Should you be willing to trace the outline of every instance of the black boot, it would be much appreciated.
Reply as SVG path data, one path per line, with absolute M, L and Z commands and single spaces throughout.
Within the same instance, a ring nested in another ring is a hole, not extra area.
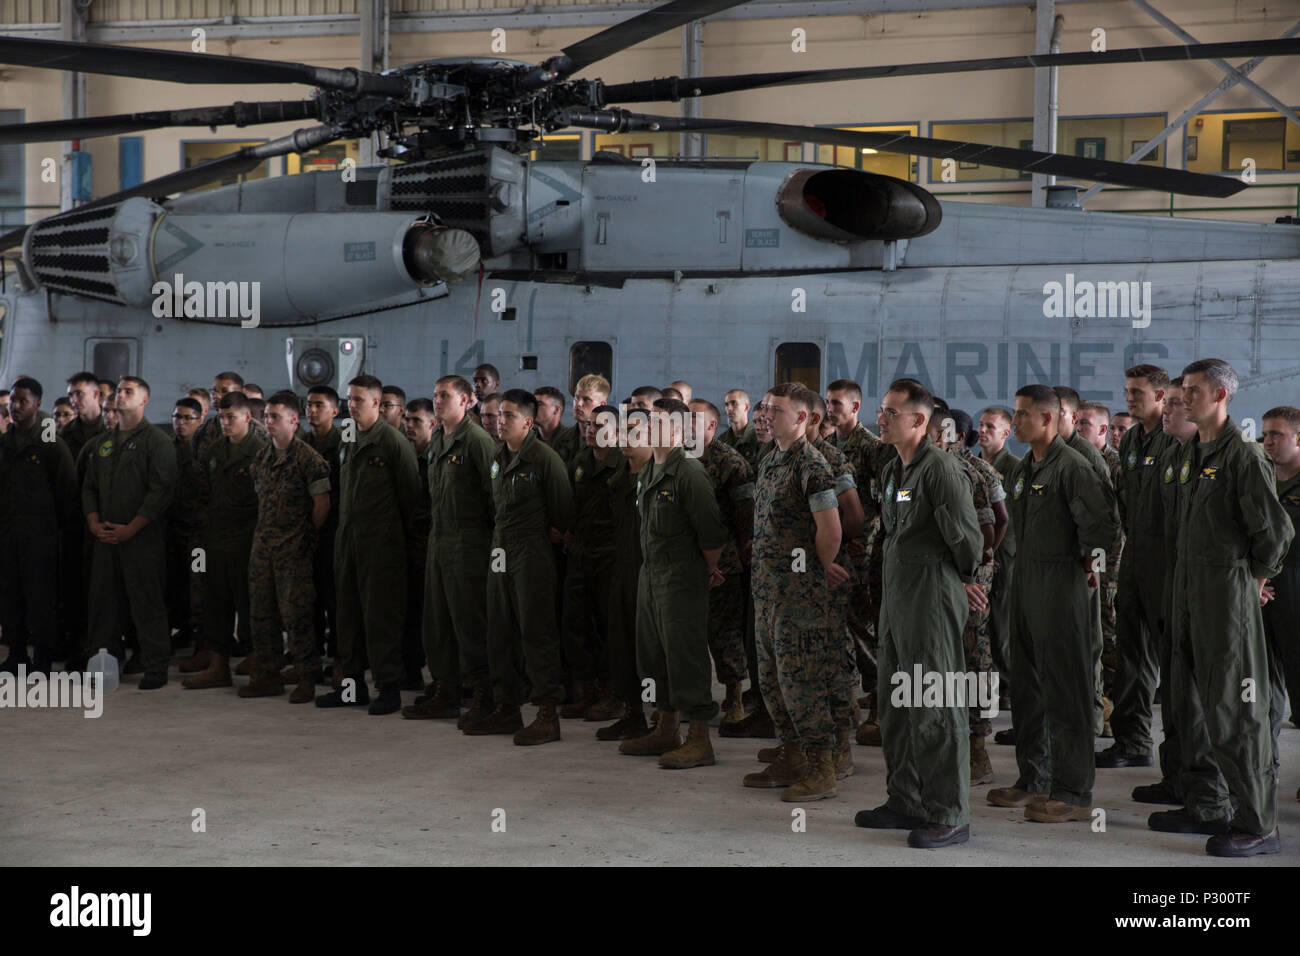
M 385 715 L 400 711 L 402 706 L 400 692 L 400 685 L 397 681 L 378 686 L 378 696 L 370 703 L 368 711 L 370 715 Z
M 315 706 L 325 708 L 333 708 L 351 706 L 362 706 L 370 703 L 370 699 L 368 687 L 363 677 L 350 678 L 355 681 L 355 700 L 345 700 L 342 689 L 332 691 L 316 698 Z M 348 678 L 344 678 L 345 683 Z
M 648 727 L 643 710 L 637 709 L 611 725 L 600 728 L 596 731 L 596 739 L 610 741 L 636 738 L 648 734 Z

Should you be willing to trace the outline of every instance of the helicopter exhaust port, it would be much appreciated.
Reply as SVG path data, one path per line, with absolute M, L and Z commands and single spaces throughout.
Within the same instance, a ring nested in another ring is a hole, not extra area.
M 778 191 L 776 199 L 779 215 L 791 227 L 815 238 L 836 242 L 851 243 L 873 240 L 908 239 L 924 235 L 938 227 L 942 217 L 941 207 L 933 195 L 915 184 L 891 177 L 849 169 L 799 169 L 788 176 Z

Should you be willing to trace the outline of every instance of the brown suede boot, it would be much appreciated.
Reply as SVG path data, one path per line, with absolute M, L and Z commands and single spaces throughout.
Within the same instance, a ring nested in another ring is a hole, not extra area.
M 624 715 L 626 705 L 622 700 L 612 694 L 608 688 L 602 686 L 598 698 L 584 713 L 583 720 L 590 722 L 602 722 L 619 719 Z
M 682 746 L 661 755 L 659 762 L 660 766 L 667 769 L 686 769 L 694 767 L 715 765 L 716 761 L 710 740 L 708 720 L 691 720 L 689 726 L 688 737 Z
M 253 669 L 256 662 L 256 657 L 255 653 L 250 653 L 236 666 L 234 673 L 238 676 L 247 676 L 253 673 Z
M 182 686 L 187 689 L 202 689 L 218 687 L 232 687 L 233 683 L 228 656 L 216 653 L 211 653 L 208 667 L 200 672 L 191 674 L 182 681 Z
M 852 748 L 854 737 L 854 731 L 848 727 L 837 730 L 835 749 L 833 753 L 836 779 L 843 779 L 853 775 L 855 771 Z
M 856 735 L 857 743 L 862 745 L 879 747 L 882 746 L 882 739 L 880 727 L 877 723 L 864 723 L 859 726 Z
M 556 705 L 552 703 L 542 703 L 532 724 L 518 731 L 513 738 L 514 744 L 522 746 L 538 745 L 561 740 L 561 734 L 560 725 Z
M 781 746 L 779 745 L 774 747 L 762 748 L 757 752 L 757 761 L 764 763 L 770 763 L 777 759 L 781 752 Z
M 770 788 L 787 787 L 802 779 L 809 769 L 808 762 L 802 749 L 797 742 L 783 743 L 777 749 L 779 754 L 764 770 L 746 775 L 743 779 L 743 786 L 754 788 Z
M 457 728 L 463 730 L 466 726 L 480 722 L 485 719 L 494 710 L 494 704 L 489 688 L 485 686 L 474 687 L 471 705 L 457 720 Z
M 833 749 L 820 749 L 806 751 L 808 771 L 802 779 L 786 788 L 780 798 L 786 802 L 799 802 L 829 798 L 837 795 L 836 784 L 836 770 Z
M 286 685 L 301 683 L 305 681 L 310 681 L 314 683 L 324 683 L 324 677 L 323 668 L 318 660 L 314 665 L 309 666 L 305 675 L 299 675 L 299 668 L 295 665 L 288 665 L 281 673 L 281 679 Z
M 974 786 L 992 782 L 994 778 L 991 762 L 985 746 L 985 738 L 981 735 L 970 735 L 970 785 Z
M 289 700 L 290 704 L 308 703 L 313 701 L 315 697 L 316 682 L 309 680 L 299 682 L 290 695 Z
M 411 705 L 402 708 L 401 714 L 404 719 L 459 719 L 460 715 L 459 689 L 448 687 L 440 682 L 435 693 Z
M 559 716 L 566 719 L 579 718 L 583 717 L 588 709 L 597 701 L 599 694 L 596 682 L 592 680 L 585 680 L 581 682 L 579 695 L 570 703 L 566 704 L 559 709 Z
M 188 658 L 180 663 L 179 670 L 182 674 L 197 673 L 206 670 L 210 664 L 212 655 L 210 651 L 206 650 L 195 650 L 193 654 Z
M 681 747 L 682 742 L 679 732 L 679 716 L 676 710 L 658 709 L 658 721 L 653 732 L 641 737 L 626 739 L 619 744 L 619 752 L 626 755 L 659 756 Z
M 238 696 L 242 698 L 252 698 L 270 696 L 279 696 L 285 694 L 285 685 L 279 676 L 272 677 L 254 677 L 248 685 L 239 689 Z
M 726 691 L 724 701 L 722 705 L 721 723 L 736 724 L 743 720 L 746 715 L 743 703 L 741 686 L 739 682 L 726 685 Z

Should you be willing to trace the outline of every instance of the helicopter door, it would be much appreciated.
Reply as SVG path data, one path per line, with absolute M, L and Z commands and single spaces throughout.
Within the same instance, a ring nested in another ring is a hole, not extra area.
M 85 342 L 85 361 L 83 367 L 90 370 L 100 380 L 116 383 L 122 375 L 131 375 L 138 376 L 140 372 L 139 357 L 139 340 L 135 338 L 88 338 Z
M 569 355 L 569 374 L 568 389 L 571 396 L 576 394 L 578 380 L 589 374 L 598 374 L 613 384 L 613 348 L 610 343 L 602 341 L 579 341 L 571 345 Z
M 775 345 L 773 383 L 797 382 L 820 394 L 821 390 L 821 360 L 822 350 L 819 344 L 810 342 L 788 342 Z

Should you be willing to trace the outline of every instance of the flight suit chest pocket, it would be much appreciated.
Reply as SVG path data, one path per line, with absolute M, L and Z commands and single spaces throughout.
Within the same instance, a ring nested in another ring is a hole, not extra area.
M 679 498 L 675 489 L 659 487 L 648 491 L 649 503 L 650 529 L 658 537 L 671 537 L 680 532 L 683 522 Z
M 506 480 L 507 497 L 511 503 L 520 504 L 534 499 L 538 493 L 538 482 L 536 474 L 531 470 L 521 470 L 508 476 Z

